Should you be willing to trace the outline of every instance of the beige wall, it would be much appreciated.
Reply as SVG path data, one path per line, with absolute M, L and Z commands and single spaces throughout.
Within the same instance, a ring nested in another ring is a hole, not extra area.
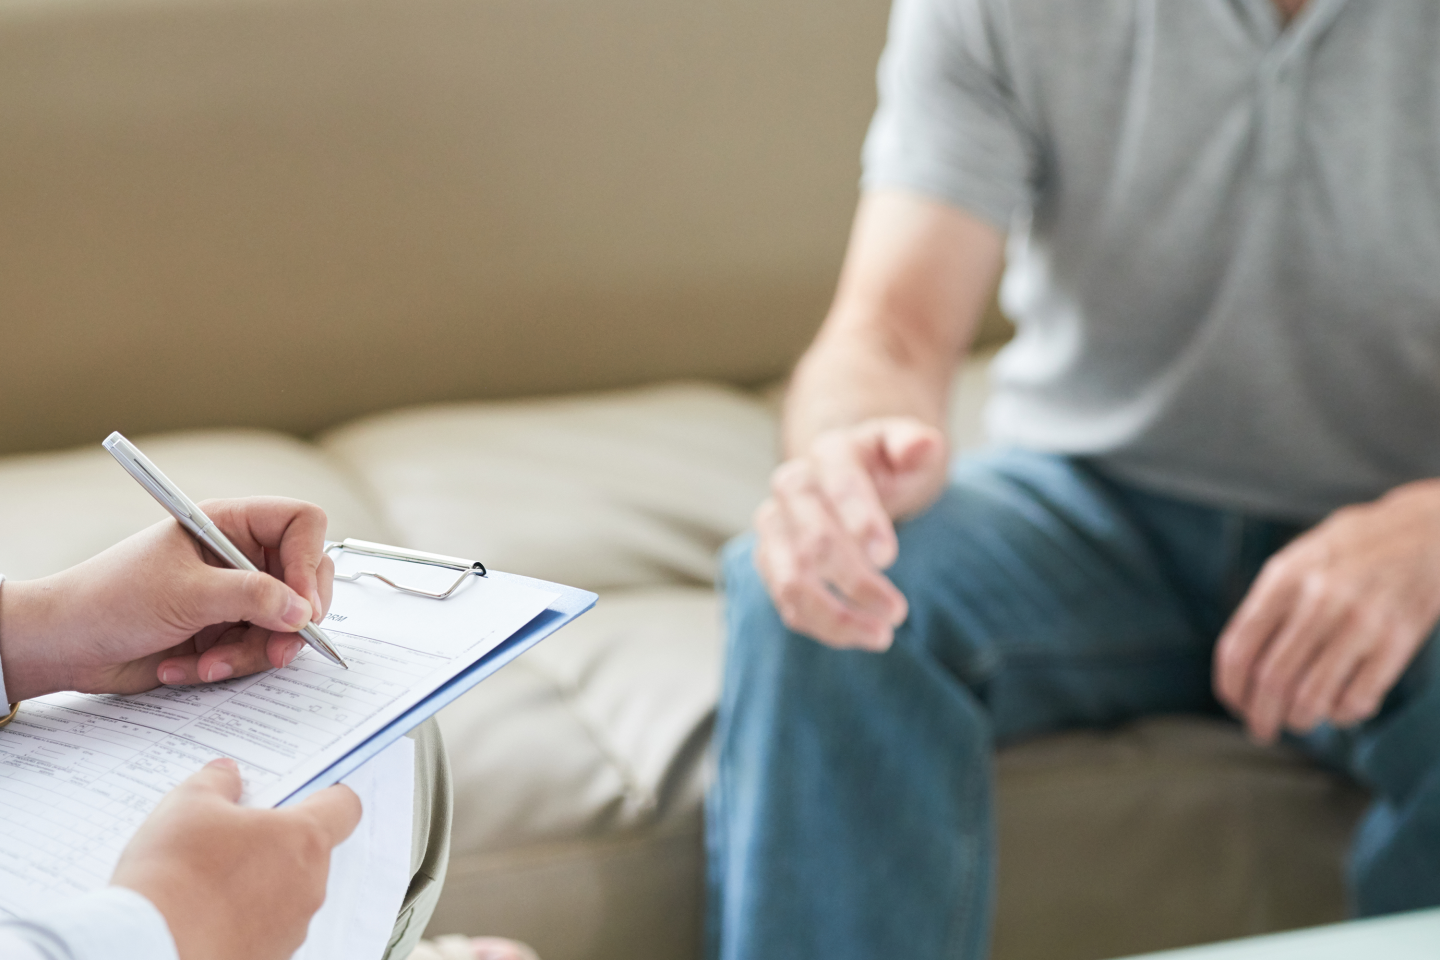
M 96 442 L 113 428 L 139 433 L 191 426 L 255 425 L 308 434 L 364 412 L 432 400 L 529 395 L 697 376 L 750 384 L 782 375 L 814 330 L 830 298 L 855 198 L 860 144 L 874 102 L 873 73 L 885 30 L 887 0 L 13 0 L 0 8 L 0 454 Z
M 884 32 L 884 0 L 604 0 L 23 0 L 0 8 L 0 395 L 0 452 L 96 442 L 113 427 L 138 432 L 197 425 L 258 424 L 305 434 L 366 411 L 422 401 L 569 391 L 684 376 L 754 382 L 780 375 L 811 333 L 829 299 L 855 195 L 860 143 L 873 102 L 873 70 Z

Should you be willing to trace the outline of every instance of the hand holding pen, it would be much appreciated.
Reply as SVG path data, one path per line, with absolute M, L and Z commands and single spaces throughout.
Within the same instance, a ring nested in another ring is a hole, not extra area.
M 114 432 L 104 442 L 104 446 L 128 473 L 204 547 L 222 563 L 234 569 L 250 573 L 260 572 L 246 553 L 239 550 L 205 513 L 132 444 L 120 433 Z M 314 621 L 323 618 L 323 611 L 315 609 L 298 632 L 303 641 L 333 663 L 349 668 Z
M 134 535 L 80 565 L 42 579 L 5 582 L 0 588 L 0 660 L 7 697 L 14 702 L 65 689 L 96 693 L 136 693 L 165 684 L 193 684 L 241 676 L 288 664 L 305 646 L 295 632 L 312 618 L 322 618 L 331 598 L 334 565 L 324 555 L 325 514 L 313 505 L 277 497 L 207 502 L 206 512 L 240 549 L 257 559 L 272 575 L 228 569 L 204 552 L 187 532 L 168 518 Z

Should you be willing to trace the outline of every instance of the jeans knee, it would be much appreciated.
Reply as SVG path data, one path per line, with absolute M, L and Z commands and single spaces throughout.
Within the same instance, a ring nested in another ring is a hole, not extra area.
M 752 580 L 758 580 L 759 575 L 754 565 L 754 553 L 757 539 L 754 531 L 748 531 L 732 538 L 722 547 L 720 555 L 718 588 L 728 597 L 737 589 L 742 590 L 746 589 Z
M 760 644 L 766 647 L 773 646 L 776 633 L 786 631 L 754 561 L 756 538 L 753 532 L 734 537 L 723 549 L 721 557 L 721 589 L 724 599 L 724 616 L 727 635 L 727 656 L 734 657 L 746 648 Z

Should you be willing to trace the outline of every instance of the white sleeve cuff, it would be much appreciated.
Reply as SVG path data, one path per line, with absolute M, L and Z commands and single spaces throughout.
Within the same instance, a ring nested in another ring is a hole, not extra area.
M 0 663 L 0 702 L 5 702 L 4 710 L 8 712 L 10 705 L 6 695 L 3 671 L 3 663 Z M 4 574 L 0 572 L 0 603 L 3 603 L 3 586 L 6 579 Z
M 126 888 L 110 886 L 81 896 L 66 899 L 44 910 L 0 924 L 0 929 L 36 946 L 40 955 L 58 960 L 178 960 L 177 951 L 166 921 L 152 903 L 142 895 Z
M 33 941 L 21 935 L 12 927 L 0 926 L 0 960 L 52 960 L 35 945 Z

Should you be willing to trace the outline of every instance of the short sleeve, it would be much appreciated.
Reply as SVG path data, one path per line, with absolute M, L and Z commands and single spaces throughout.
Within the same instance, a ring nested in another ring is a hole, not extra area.
M 1017 213 L 1033 204 L 1034 186 L 1039 180 L 1039 137 L 1018 103 L 1006 49 L 1006 21 L 984 0 L 894 0 L 887 43 L 879 65 L 879 104 L 864 145 L 864 187 L 904 187 L 963 208 L 1007 231 Z

